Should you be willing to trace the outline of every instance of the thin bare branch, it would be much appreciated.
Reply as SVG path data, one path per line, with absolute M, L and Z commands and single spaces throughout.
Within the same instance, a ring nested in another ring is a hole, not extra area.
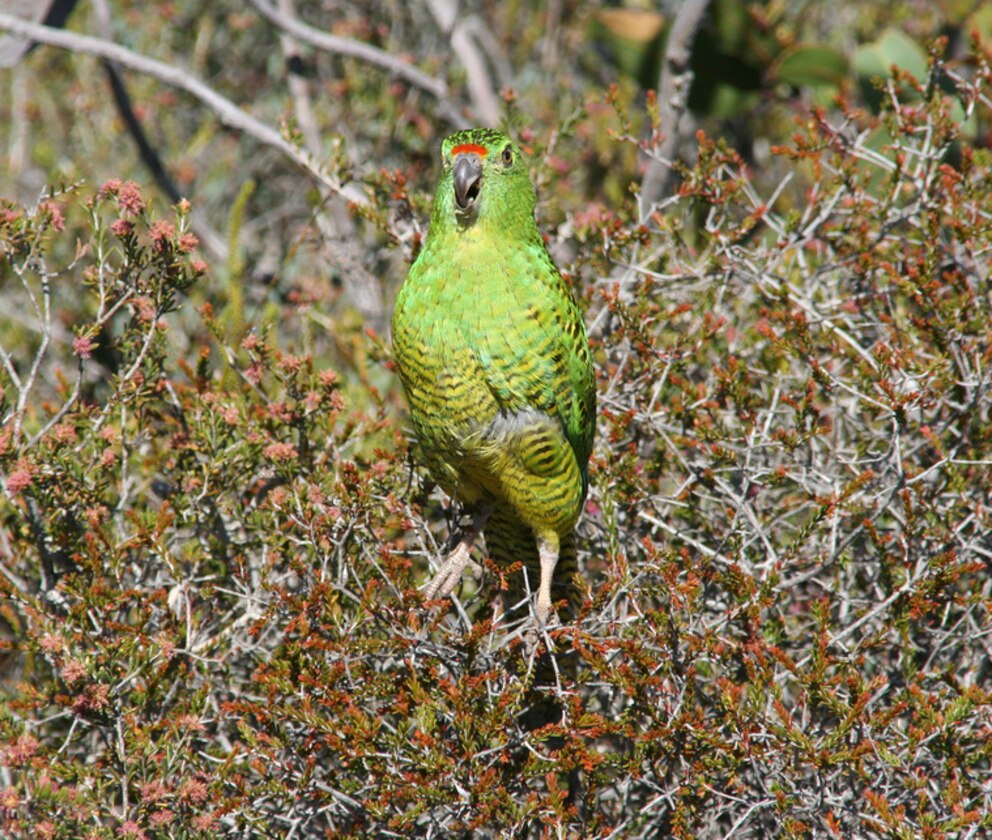
M 455 127 L 465 127 L 464 119 L 450 101 L 448 87 L 445 81 L 428 75 L 411 64 L 385 51 L 365 43 L 323 32 L 279 11 L 264 0 L 250 0 L 256 10 L 271 23 L 303 42 L 330 53 L 356 58 L 381 68 L 393 74 L 435 97 L 439 103 L 441 114 Z
M 324 170 L 312 155 L 289 142 L 275 129 L 252 116 L 235 104 L 183 69 L 139 54 L 106 40 L 40 25 L 0 12 L 0 29 L 38 42 L 115 62 L 132 70 L 146 74 L 168 85 L 185 91 L 209 107 L 223 124 L 242 132 L 263 144 L 284 154 L 332 192 L 340 194 L 352 203 L 363 205 L 369 203 L 366 194 L 356 184 L 344 184 Z
M 478 121 L 482 124 L 490 126 L 498 125 L 501 113 L 500 101 L 495 91 L 491 76 L 479 45 L 473 37 L 469 20 L 459 20 L 457 6 L 450 0 L 429 0 L 428 5 L 440 29 L 449 36 L 452 49 L 466 72 L 468 89 Z
M 687 0 L 680 7 L 669 33 L 664 60 L 658 84 L 658 94 L 663 138 L 651 159 L 643 182 L 640 197 L 640 213 L 642 221 L 650 216 L 656 203 L 668 190 L 671 178 L 671 163 L 681 138 L 681 120 L 687 106 L 688 94 L 694 76 L 689 66 L 693 41 L 709 4 L 709 0 Z

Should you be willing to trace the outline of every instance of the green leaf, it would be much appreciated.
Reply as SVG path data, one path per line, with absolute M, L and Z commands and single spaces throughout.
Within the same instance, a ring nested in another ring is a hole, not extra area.
M 614 63 L 620 71 L 631 78 L 636 79 L 645 87 L 656 87 L 665 33 L 666 20 L 662 15 L 649 11 L 622 9 L 602 9 L 592 17 L 590 32 L 592 39 L 608 46 Z
M 799 87 L 840 86 L 849 73 L 848 61 L 845 56 L 838 51 L 831 48 L 818 45 L 806 45 L 798 44 L 785 49 L 780 55 L 773 66 L 771 72 L 772 78 L 779 82 Z
M 873 43 L 862 45 L 855 52 L 852 62 L 853 69 L 863 79 L 869 80 L 874 77 L 889 78 L 893 65 L 910 73 L 918 80 L 925 80 L 928 70 L 928 62 L 923 48 L 902 31 L 890 28 L 884 31 L 881 37 Z
M 992 5 L 985 5 L 973 13 L 968 17 L 963 26 L 964 32 L 969 37 L 973 34 L 977 36 L 980 44 L 987 49 L 992 41 Z

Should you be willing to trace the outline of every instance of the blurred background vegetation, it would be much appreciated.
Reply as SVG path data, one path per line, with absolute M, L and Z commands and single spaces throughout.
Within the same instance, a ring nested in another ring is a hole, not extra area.
M 991 829 L 990 464 L 990 59 L 992 6 L 970 2 L 454 2 L 92 2 L 56 3 L 32 50 L 9 34 L 0 41 L 0 528 L 3 652 L 0 688 L 0 831 L 12 837 L 388 836 L 977 837 Z M 530 152 L 541 230 L 588 317 L 602 407 L 580 552 L 587 596 L 580 620 L 553 637 L 579 657 L 578 677 L 557 687 L 567 713 L 560 726 L 529 733 L 518 724 L 529 677 L 527 657 L 488 609 L 497 582 L 483 561 L 450 614 L 424 612 L 418 590 L 458 516 L 409 460 L 402 397 L 389 363 L 388 322 L 393 297 L 424 237 L 442 138 L 476 123 L 505 126 Z M 12 3 L 0 8 L 0 31 L 14 12 L 40 23 L 48 3 Z M 566 797 L 561 774 L 578 772 L 581 789 Z

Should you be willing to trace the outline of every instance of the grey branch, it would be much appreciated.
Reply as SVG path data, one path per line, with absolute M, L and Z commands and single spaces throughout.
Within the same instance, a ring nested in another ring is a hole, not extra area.
M 449 92 L 446 82 L 428 75 L 413 65 L 374 46 L 321 31 L 302 22 L 292 16 L 283 14 L 264 0 L 250 0 L 256 10 L 271 23 L 298 40 L 323 51 L 356 58 L 379 67 L 391 73 L 433 96 L 438 100 L 441 114 L 456 127 L 465 127 L 464 119 L 449 101 Z
M 341 270 L 342 281 L 348 295 L 362 315 L 364 320 L 378 330 L 383 330 L 385 306 L 381 286 L 369 272 L 357 243 L 358 234 L 354 220 L 341 200 L 322 202 L 322 209 L 314 217 L 324 242 L 324 258 L 348 269 Z M 311 154 L 318 155 L 321 149 L 321 140 L 312 105 L 308 80 L 290 70 L 287 74 L 287 84 L 293 99 L 295 116 L 305 145 Z M 298 51 L 297 40 L 289 31 L 291 27 L 285 25 L 280 36 L 280 41 L 288 69 Z M 278 0 L 281 22 L 296 24 L 295 0 Z
M 165 163 L 147 135 L 132 105 L 131 98 L 122 74 L 114 63 L 104 59 L 101 63 L 105 71 L 118 112 L 136 146 L 141 159 L 159 187 L 169 198 L 172 203 L 178 203 L 182 196 Z M 205 249 L 216 259 L 226 264 L 228 257 L 228 248 L 225 240 L 209 223 L 201 208 L 193 208 L 190 213 L 190 225 Z M 111 41 L 112 26 L 111 21 L 112 15 L 108 0 L 93 0 L 92 6 L 100 35 Z
M 655 204 L 669 188 L 671 181 L 671 163 L 681 138 L 680 123 L 686 107 L 692 76 L 689 64 L 693 42 L 710 0 L 685 0 L 678 11 L 667 40 L 666 49 L 658 84 L 658 92 L 661 123 L 664 139 L 655 149 L 643 182 L 640 197 L 640 215 L 642 221 L 646 221 L 652 212 Z
M 280 42 L 289 72 L 287 74 L 287 85 L 293 100 L 295 117 L 305 146 L 310 153 L 316 155 L 321 152 L 321 137 L 311 100 L 308 82 L 302 75 L 292 71 L 291 66 L 293 59 L 299 59 L 296 39 L 284 30 L 280 37 Z M 296 16 L 294 0 L 279 0 L 279 13 L 284 19 L 295 22 Z
M 3 0 L 3 6 L 7 12 L 15 13 L 18 17 L 58 28 L 62 26 L 75 7 L 77 0 Z M 9 36 L 0 36 L 0 67 L 7 68 L 15 66 L 32 47 L 31 41 Z
M 450 0 L 428 0 L 428 6 L 439 28 L 449 36 L 451 46 L 466 72 L 467 85 L 476 115 L 480 123 L 489 126 L 498 126 L 501 110 L 499 98 L 495 92 L 491 77 L 478 42 L 471 34 L 470 20 L 459 20 L 456 4 Z
M 185 91 L 211 108 L 223 124 L 240 131 L 287 156 L 328 189 L 355 204 L 365 205 L 370 202 L 364 192 L 355 184 L 344 185 L 322 169 L 317 160 L 306 151 L 295 146 L 270 126 L 253 117 L 239 107 L 181 68 L 143 56 L 111 42 L 93 37 L 40 25 L 8 14 L 0 13 L 0 29 L 41 43 L 109 60 L 129 69 L 146 74 L 166 84 Z

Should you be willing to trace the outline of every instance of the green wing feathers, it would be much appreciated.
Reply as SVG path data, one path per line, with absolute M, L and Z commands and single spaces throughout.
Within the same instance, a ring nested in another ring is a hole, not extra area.
M 508 256 L 521 270 L 493 272 L 492 300 L 479 299 L 483 292 L 467 275 L 452 271 L 440 281 L 429 274 L 441 269 L 432 262 L 414 267 L 394 314 L 394 347 L 422 454 L 436 480 L 451 494 L 472 505 L 485 496 L 519 495 L 523 517 L 535 525 L 541 520 L 561 534 L 575 523 L 588 482 L 587 464 L 592 444 L 595 392 L 586 334 L 579 311 L 549 259 L 528 259 L 518 252 Z M 530 287 L 531 301 L 525 303 L 524 292 Z

